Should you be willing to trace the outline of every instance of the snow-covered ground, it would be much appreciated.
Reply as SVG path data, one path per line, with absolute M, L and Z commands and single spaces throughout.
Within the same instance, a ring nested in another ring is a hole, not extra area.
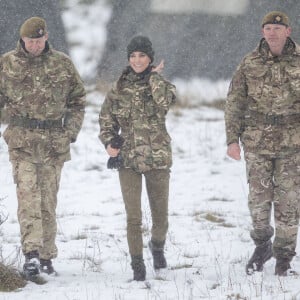
M 235 162 L 226 157 L 223 111 L 199 105 L 192 109 L 176 107 L 169 112 L 167 127 L 172 138 L 174 158 L 171 176 L 169 220 L 170 225 L 166 245 L 166 256 L 168 263 L 168 271 L 160 276 L 154 273 L 150 251 L 146 247 L 150 237 L 151 219 L 147 196 L 143 193 L 144 256 L 147 269 L 147 280 L 143 282 L 133 282 L 126 237 L 126 217 L 120 191 L 117 172 L 106 169 L 107 154 L 98 139 L 98 115 L 104 96 L 89 87 L 88 104 L 83 128 L 76 143 L 72 148 L 72 161 L 66 163 L 63 171 L 57 209 L 58 223 L 57 245 L 60 253 L 54 263 L 60 276 L 48 278 L 49 282 L 41 287 L 31 282 L 23 289 L 10 293 L 0 293 L 0 300 L 86 300 L 111 299 L 126 300 L 161 299 L 211 299 L 218 300 L 261 299 L 265 300 L 300 299 L 299 276 L 280 278 L 274 275 L 275 259 L 268 261 L 263 272 L 250 276 L 245 275 L 245 265 L 253 250 L 253 244 L 249 236 L 251 225 L 247 204 L 247 188 L 244 161 Z M 22 268 L 23 260 L 20 250 L 19 228 L 16 215 L 17 201 L 6 146 L 1 137 L 0 144 L 0 195 L 3 212 L 9 214 L 8 219 L 1 227 L 2 256 L 7 261 L 13 261 L 16 267 Z M 82 40 L 82 51 L 80 55 L 74 50 L 71 54 L 81 73 L 93 73 L 97 57 L 87 57 L 90 47 L 81 36 L 82 28 L 89 18 L 91 10 L 94 15 L 96 10 L 85 7 L 85 18 L 80 18 L 80 9 L 76 0 L 69 0 L 69 9 L 63 13 L 71 40 Z M 179 92 L 195 100 L 210 101 L 226 96 L 227 82 L 214 82 L 196 79 L 189 83 L 176 81 Z M 105 39 L 104 21 L 92 15 L 102 41 L 97 47 L 102 48 Z M 298 254 L 291 265 L 300 272 L 300 259 Z M 102 8 L 110 16 L 104 0 L 98 0 L 95 5 Z M 86 61 L 94 60 L 89 67 Z

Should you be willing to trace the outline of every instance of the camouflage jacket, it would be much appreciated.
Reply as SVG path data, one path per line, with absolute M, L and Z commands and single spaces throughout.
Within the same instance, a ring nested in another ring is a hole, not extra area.
M 70 142 L 75 141 L 78 133 L 82 125 L 84 115 L 85 97 L 85 90 L 82 81 L 73 64 L 68 56 L 51 48 L 47 41 L 45 51 L 39 56 L 35 57 L 26 52 L 19 41 L 16 49 L 3 55 L 0 60 L 0 109 L 5 106 L 8 116 L 9 124 L 4 133 L 4 138 L 9 147 L 10 160 L 23 159 L 35 163 L 48 163 L 63 162 L 70 159 Z M 21 119 L 32 122 L 32 120 L 51 122 L 62 122 L 60 128 L 28 128 L 21 123 L 16 126 L 13 121 Z
M 254 151 L 263 154 L 282 154 L 300 150 L 300 47 L 292 39 L 288 38 L 281 56 L 273 56 L 270 52 L 267 42 L 263 38 L 255 50 L 244 58 L 238 67 L 231 82 L 228 94 L 225 110 L 225 117 L 227 140 L 227 144 L 241 141 L 245 150 Z
M 138 172 L 145 172 L 154 169 L 166 169 L 171 167 L 172 161 L 171 144 L 170 146 L 171 139 L 166 129 L 165 118 L 171 104 L 175 103 L 175 86 L 168 82 L 160 75 L 155 72 L 149 72 L 141 76 L 134 73 L 129 66 L 123 73 L 118 81 L 112 89 L 107 95 L 101 109 L 99 117 L 100 131 L 99 137 L 105 146 L 109 144 L 112 138 L 118 134 L 121 134 L 125 141 L 121 149 L 121 155 L 124 161 L 124 167 L 133 169 Z

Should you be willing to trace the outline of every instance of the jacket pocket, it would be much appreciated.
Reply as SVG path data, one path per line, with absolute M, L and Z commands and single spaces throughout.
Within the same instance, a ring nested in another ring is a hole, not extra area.
M 8 126 L 5 130 L 3 134 L 3 137 L 8 146 L 9 149 L 15 149 L 24 147 L 26 143 L 26 139 L 24 137 L 24 133 L 22 129 L 18 127 L 12 127 Z
M 112 113 L 118 122 L 121 128 L 122 127 L 127 127 L 128 125 L 129 119 L 131 112 L 130 101 L 123 101 L 117 100 L 119 101 L 114 101 L 114 103 L 112 105 Z
M 286 67 L 285 71 L 286 75 L 286 80 L 289 85 L 290 92 L 298 97 L 300 97 L 300 66 L 293 65 L 289 65 L 291 66 Z
M 4 75 L 6 95 L 13 101 L 19 101 L 21 100 L 24 94 L 24 90 L 26 89 L 26 86 L 32 86 L 32 81 L 30 77 L 25 73 L 26 74 L 18 73 L 13 73 L 9 72 L 5 74 Z
M 252 68 L 254 69 L 249 69 L 246 73 L 248 92 L 248 96 L 254 98 L 260 97 L 263 93 L 263 89 L 266 75 L 267 75 L 268 69 L 264 68 L 258 69 L 260 68 Z
M 70 138 L 67 132 L 65 131 L 63 132 L 53 132 L 51 139 L 51 148 L 54 153 L 62 154 L 70 151 Z
M 252 129 L 246 129 L 243 133 L 241 139 L 242 142 L 245 148 L 246 149 L 250 149 L 257 148 L 260 146 L 263 132 L 262 130 Z

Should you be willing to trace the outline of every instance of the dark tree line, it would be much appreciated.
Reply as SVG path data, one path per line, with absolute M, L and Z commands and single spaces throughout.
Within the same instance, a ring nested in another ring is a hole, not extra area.
M 99 58 L 98 73 L 98 79 L 104 82 L 110 82 L 116 79 L 127 63 L 126 47 L 130 39 L 137 34 L 141 34 L 149 36 L 156 52 L 155 63 L 159 63 L 160 59 L 165 59 L 165 75 L 170 78 L 179 78 L 188 79 L 194 77 L 203 77 L 213 79 L 230 78 L 236 66 L 245 54 L 253 49 L 257 44 L 260 38 L 260 23 L 263 15 L 271 10 L 280 10 L 286 12 L 290 17 L 292 21 L 293 32 L 292 37 L 300 43 L 300 0 L 249 0 L 250 4 L 246 13 L 242 15 L 228 16 L 211 15 L 203 13 L 179 14 L 171 14 L 155 13 L 150 10 L 151 0 L 110 0 L 113 9 L 111 18 L 107 26 L 107 40 L 103 56 Z M 19 29 L 24 20 L 32 16 L 40 16 L 45 18 L 48 26 L 50 43 L 58 50 L 68 52 L 68 47 L 61 15 L 60 0 L 29 0 L 25 1 L 13 0 L 0 0 L 0 54 L 15 48 L 19 35 Z
M 98 67 L 98 72 L 100 80 L 109 82 L 116 79 L 122 68 L 127 64 L 126 47 L 129 40 L 133 35 L 142 34 L 149 36 L 153 43 L 156 51 L 155 62 L 158 63 L 161 58 L 165 58 L 165 74 L 171 78 L 180 77 L 178 78 L 204 77 L 212 79 L 230 78 L 236 66 L 245 54 L 252 50 L 257 44 L 260 38 L 260 25 L 262 17 L 271 10 L 280 10 L 285 12 L 291 17 L 293 28 L 293 37 L 300 42 L 300 20 L 299 16 L 300 2 L 296 0 L 251 0 L 247 11 L 244 15 L 232 16 L 226 16 L 210 15 L 202 13 L 182 14 L 163 14 L 154 13 L 149 10 L 151 0 L 112 0 L 113 10 L 112 16 L 107 28 L 108 32 L 106 48 Z

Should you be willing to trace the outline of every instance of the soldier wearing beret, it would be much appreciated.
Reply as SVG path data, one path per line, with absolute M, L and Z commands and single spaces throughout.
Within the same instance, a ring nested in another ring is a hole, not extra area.
M 249 186 L 249 193 L 248 204 L 251 215 L 253 228 L 250 234 L 256 247 L 246 266 L 247 275 L 257 271 L 262 271 L 264 263 L 273 257 L 276 259 L 275 274 L 281 276 L 285 276 L 296 273 L 291 267 L 290 263 L 295 255 L 300 210 L 300 71 L 300 47 L 290 38 L 291 33 L 290 20 L 285 13 L 278 11 L 272 11 L 264 16 L 261 24 L 263 37 L 254 51 L 246 55 L 238 67 L 232 79 L 228 93 L 225 114 L 226 131 L 228 148 L 226 153 L 233 159 L 240 160 L 240 142 L 243 147 Z M 271 214 L 274 210 L 275 233 L 271 221 Z
M 166 129 L 165 120 L 169 107 L 175 102 L 175 86 L 168 82 L 160 73 L 163 68 L 163 60 L 156 68 L 152 65 L 154 58 L 154 52 L 151 41 L 146 36 L 136 36 L 128 43 L 127 52 L 129 64 L 122 73 L 119 79 L 106 97 L 101 109 L 99 117 L 100 131 L 99 137 L 104 145 L 109 156 L 115 159 L 115 163 L 107 165 L 119 169 L 119 177 L 127 218 L 127 237 L 133 272 L 133 279 L 139 281 L 145 280 L 146 272 L 143 255 L 141 196 L 142 188 L 142 176 L 144 176 L 149 199 L 152 219 L 152 236 L 149 244 L 153 257 L 154 269 L 166 268 L 167 264 L 164 254 L 164 248 L 168 226 L 168 201 L 170 169 L 172 162 L 172 157 L 170 141 L 170 137 Z M 115 142 L 116 138 L 123 141 L 123 145 Z
M 57 256 L 57 249 L 55 242 L 57 228 L 55 211 L 57 202 L 57 196 L 62 168 L 65 161 L 70 160 L 70 143 L 75 142 L 78 133 L 82 125 L 85 103 L 85 90 L 81 79 L 73 64 L 68 56 L 53 49 L 48 42 L 47 26 L 45 20 L 39 17 L 33 17 L 26 20 L 20 28 L 20 37 L 16 49 L 4 54 L 0 60 L 0 110 L 5 106 L 9 119 L 9 123 L 3 135 L 8 146 L 9 156 L 13 169 L 14 180 L 17 189 L 18 207 L 18 218 L 20 226 L 22 250 L 25 256 L 24 273 L 29 280 L 35 280 L 39 275 L 40 271 L 50 274 L 55 272 L 51 260 Z

